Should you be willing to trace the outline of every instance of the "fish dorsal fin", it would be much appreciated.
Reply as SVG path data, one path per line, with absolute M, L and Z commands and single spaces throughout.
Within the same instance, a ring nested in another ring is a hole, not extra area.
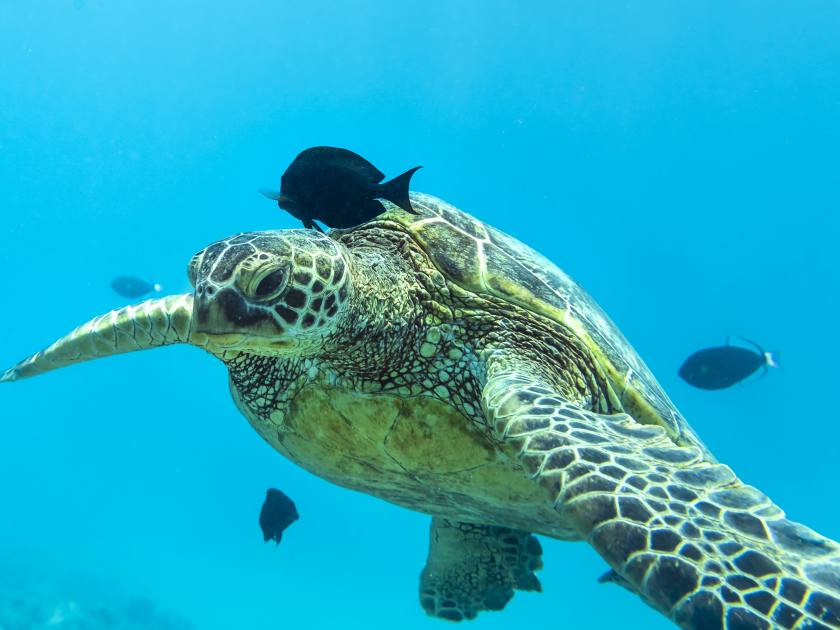
M 385 175 L 367 160 L 355 152 L 342 148 L 323 146 L 306 149 L 297 156 L 296 160 L 320 162 L 357 172 L 370 182 L 376 184 L 384 179 Z
M 751 345 L 755 347 L 757 351 L 762 357 L 766 357 L 767 355 L 761 346 L 757 343 L 751 340 L 746 338 L 739 335 L 733 335 L 736 337 L 746 343 Z M 730 340 L 731 334 L 727 338 L 727 345 L 731 345 Z

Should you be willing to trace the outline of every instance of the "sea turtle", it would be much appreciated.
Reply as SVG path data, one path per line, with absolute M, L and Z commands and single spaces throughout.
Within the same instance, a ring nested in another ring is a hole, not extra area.
M 2 375 L 9 382 L 87 359 L 175 343 L 197 344 L 226 363 L 234 402 L 261 436 L 279 451 L 320 477 L 432 516 L 429 557 L 420 579 L 420 602 L 429 614 L 449 620 L 472 618 L 481 610 L 502 609 L 516 590 L 539 590 L 540 547 L 533 534 L 589 542 L 612 567 L 609 576 L 685 628 L 840 628 L 840 545 L 790 520 L 763 493 L 740 482 L 729 468 L 715 461 L 616 327 L 580 287 L 549 261 L 516 240 L 432 196 L 412 194 L 416 217 L 393 206 L 374 220 L 349 230 L 291 230 L 245 233 L 214 243 L 194 256 L 187 271 L 195 292 L 146 302 L 99 316 Z

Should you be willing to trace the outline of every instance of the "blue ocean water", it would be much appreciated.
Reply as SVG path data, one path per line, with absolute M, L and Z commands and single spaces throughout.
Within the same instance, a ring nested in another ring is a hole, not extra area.
M 298 226 L 255 191 L 276 186 L 280 173 L 300 149 L 321 144 L 352 148 L 392 175 L 422 163 L 413 187 L 442 197 L 535 247 L 581 282 L 619 325 L 715 455 L 773 498 L 790 517 L 838 540 L 837 466 L 840 436 L 836 405 L 839 203 L 837 167 L 840 134 L 840 8 L 835 1 L 585 2 L 231 2 L 88 0 L 0 2 L 0 269 L 0 362 L 10 365 L 95 315 L 123 304 L 108 286 L 116 275 L 137 274 L 176 294 L 188 289 L 184 266 L 195 251 L 233 232 Z M 443 628 L 417 604 L 417 579 L 427 556 L 428 518 L 322 482 L 272 452 L 232 406 L 222 364 L 192 347 L 173 347 L 90 363 L 0 388 L 0 586 L 54 606 L 107 601 L 114 611 L 135 610 L 137 627 L 252 628 Z M 620 587 L 595 583 L 607 566 L 588 546 L 544 540 L 543 594 L 518 593 L 502 613 L 483 613 L 469 628 L 667 628 L 667 622 Z M 675 371 L 689 352 L 723 342 L 728 333 L 744 335 L 780 352 L 783 366 L 766 377 L 722 392 L 698 392 L 679 380 Z M 278 486 L 295 499 L 301 516 L 277 548 L 262 543 L 256 517 L 267 486 Z

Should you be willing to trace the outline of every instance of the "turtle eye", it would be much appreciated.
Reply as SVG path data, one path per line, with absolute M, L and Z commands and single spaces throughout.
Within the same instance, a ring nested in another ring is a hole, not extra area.
M 254 297 L 261 300 L 269 300 L 275 298 L 285 287 L 287 279 L 287 274 L 285 269 L 276 269 L 261 278 L 257 284 L 253 292 Z

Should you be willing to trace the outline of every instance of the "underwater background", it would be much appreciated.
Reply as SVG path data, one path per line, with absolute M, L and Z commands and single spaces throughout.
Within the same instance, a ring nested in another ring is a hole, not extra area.
M 425 1 L 421 2 L 130 2 L 123 0 L 0 1 L 0 360 L 6 368 L 91 317 L 126 303 L 108 287 L 115 275 L 138 275 L 175 294 L 188 290 L 185 267 L 194 251 L 239 231 L 299 227 L 256 189 L 277 187 L 280 174 L 299 151 L 320 144 L 351 148 L 391 176 L 422 163 L 412 187 L 439 196 L 535 247 L 578 280 L 609 313 L 716 456 L 773 498 L 791 517 L 834 539 L 840 538 L 840 416 L 837 407 L 840 90 L 840 4 L 834 1 L 584 2 Z M 260 629 L 336 627 L 409 630 L 447 627 L 422 613 L 416 589 L 427 551 L 429 518 L 320 481 L 272 451 L 233 408 L 222 363 L 192 347 L 173 347 L 88 363 L 0 388 L 0 627 Z M 482 613 L 468 628 L 668 628 L 669 624 L 627 591 L 595 581 L 608 567 L 587 545 L 544 539 L 543 594 L 518 593 L 502 613 Z M 727 334 L 740 334 L 780 353 L 782 368 L 720 393 L 691 389 L 676 373 L 691 351 L 724 343 Z M 256 519 L 269 485 L 292 496 L 301 515 L 278 546 L 264 544 Z

